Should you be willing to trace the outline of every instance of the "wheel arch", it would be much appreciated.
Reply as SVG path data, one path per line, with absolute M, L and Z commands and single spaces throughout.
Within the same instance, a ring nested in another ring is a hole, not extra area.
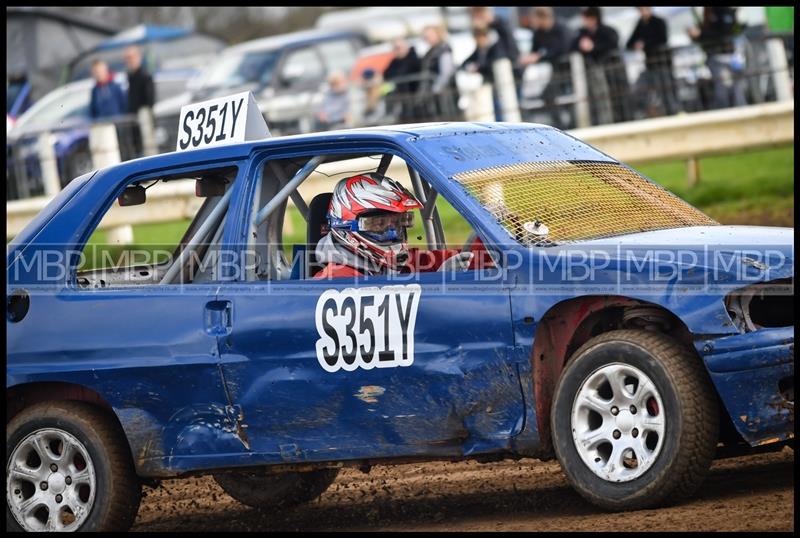
M 686 325 L 673 313 L 661 305 L 627 297 L 606 295 L 602 296 L 584 296 L 565 300 L 554 305 L 542 316 L 536 328 L 530 360 L 533 374 L 533 384 L 537 425 L 542 451 L 551 456 L 553 452 L 550 424 L 550 414 L 555 387 L 566 362 L 577 349 L 591 338 L 609 331 L 624 328 L 644 328 L 664 333 L 686 344 L 691 348 L 692 336 Z
M 38 403 L 49 401 L 78 401 L 87 403 L 99 409 L 112 418 L 118 428 L 119 433 L 124 439 L 133 460 L 133 452 L 128 438 L 121 422 L 113 407 L 97 392 L 85 386 L 73 383 L 52 381 L 37 381 L 8 387 L 6 395 L 6 404 L 7 424 L 19 413 L 25 409 Z

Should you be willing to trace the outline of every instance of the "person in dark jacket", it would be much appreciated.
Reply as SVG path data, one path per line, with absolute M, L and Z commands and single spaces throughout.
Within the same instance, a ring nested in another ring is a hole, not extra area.
M 630 118 L 628 101 L 629 95 L 627 76 L 619 48 L 619 37 L 616 31 L 603 23 L 600 8 L 591 6 L 582 10 L 582 26 L 573 42 L 573 50 L 580 52 L 586 61 L 589 95 L 593 105 L 592 110 L 596 123 L 604 123 L 626 121 Z
M 688 32 L 691 38 L 699 43 L 706 54 L 708 67 L 711 72 L 713 89 L 712 108 L 722 108 L 730 106 L 743 106 L 747 104 L 744 94 L 744 82 L 740 75 L 743 67 L 737 60 L 735 54 L 734 38 L 738 29 L 735 8 L 720 6 L 709 6 L 703 8 L 703 20 L 700 28 L 694 27 L 690 28 Z
M 132 46 L 126 49 L 124 55 L 127 68 L 128 86 L 128 112 L 135 115 L 142 107 L 152 108 L 155 102 L 155 89 L 153 79 L 143 64 L 141 51 L 138 47 Z
M 506 56 L 505 48 L 499 40 L 492 41 L 490 37 L 490 32 L 488 27 L 475 27 L 473 30 L 473 36 L 476 43 L 476 47 L 472 54 L 462 63 L 461 69 L 470 72 L 478 72 L 486 83 L 492 84 L 493 101 L 496 121 L 503 121 L 502 107 L 494 83 L 494 62 Z
M 462 64 L 462 68 L 469 70 L 477 69 L 483 75 L 483 79 L 492 84 L 493 98 L 496 122 L 504 119 L 498 91 L 494 84 L 494 64 L 497 60 L 506 59 L 510 60 L 514 83 L 514 90 L 519 100 L 520 95 L 519 91 L 522 81 L 522 71 L 519 63 L 520 53 L 509 24 L 501 18 L 495 15 L 493 8 L 482 6 L 472 6 L 470 10 L 471 22 L 476 43 L 476 49 L 473 54 L 473 60 L 468 60 Z
M 502 44 L 498 41 L 492 42 L 488 27 L 475 27 L 472 32 L 476 43 L 476 48 L 468 58 L 461 64 L 461 69 L 471 72 L 477 72 L 481 74 L 485 82 L 493 83 L 493 62 L 506 56 Z
M 722 6 L 703 7 L 703 16 L 701 28 L 694 27 L 689 29 L 689 36 L 699 42 L 704 51 L 709 55 L 734 53 L 733 39 L 737 26 L 735 8 Z
M 671 115 L 681 111 L 675 96 L 674 81 L 672 73 L 672 53 L 668 45 L 668 33 L 666 21 L 654 15 L 651 7 L 639 7 L 640 17 L 625 47 L 630 50 L 642 50 L 645 55 L 645 69 L 637 83 L 636 96 L 647 96 L 652 88 L 659 96 L 667 114 Z
M 446 30 L 440 25 L 429 25 L 423 31 L 423 38 L 430 47 L 421 60 L 421 82 L 417 93 L 425 107 L 425 121 L 438 120 L 459 120 L 461 115 L 458 106 L 458 92 L 455 80 L 456 66 L 453 59 L 452 51 L 446 40 Z
M 143 107 L 151 110 L 155 102 L 155 89 L 153 79 L 143 64 L 141 50 L 135 46 L 129 46 L 124 53 L 124 58 L 127 66 L 128 88 L 128 99 L 127 110 L 129 114 L 136 115 Z M 138 124 L 131 126 L 130 133 L 134 150 L 137 156 L 143 153 L 141 130 Z
M 386 96 L 387 109 L 397 112 L 399 121 L 406 122 L 418 120 L 419 116 L 415 106 L 415 95 L 418 89 L 421 66 L 420 60 L 414 47 L 405 39 L 399 38 L 393 42 L 394 57 L 383 73 L 384 81 L 394 83 L 394 90 Z
M 95 120 L 125 114 L 127 107 L 127 102 L 125 94 L 120 85 L 115 82 L 109 69 L 107 64 L 101 60 L 95 60 L 92 64 L 91 69 L 92 75 L 95 81 L 95 86 L 92 88 L 89 109 L 90 119 Z
M 531 23 L 533 34 L 531 52 L 520 57 L 520 65 L 525 66 L 541 63 L 549 63 L 552 67 L 552 72 L 550 80 L 542 93 L 546 108 L 551 117 L 551 124 L 558 128 L 564 128 L 556 103 L 556 98 L 566 92 L 565 87 L 571 79 L 571 73 L 568 55 L 570 51 L 571 39 L 569 30 L 562 24 L 556 20 L 552 7 L 535 7 L 532 14 Z
M 495 15 L 493 10 L 487 7 L 481 7 L 475 6 L 470 8 L 471 19 L 473 28 L 484 28 L 491 31 L 492 29 L 496 34 L 497 38 L 494 44 L 497 47 L 495 53 L 498 58 L 508 58 L 514 66 L 518 65 L 520 53 L 512 32 L 507 22 Z

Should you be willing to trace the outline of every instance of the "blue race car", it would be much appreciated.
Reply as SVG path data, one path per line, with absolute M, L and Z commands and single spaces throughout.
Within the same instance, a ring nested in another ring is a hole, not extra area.
M 262 139 L 137 159 L 75 178 L 7 247 L 7 529 L 103 530 L 128 528 L 136 517 L 142 486 L 164 478 L 211 473 L 228 494 L 249 506 L 289 506 L 315 499 L 333 482 L 340 468 L 428 460 L 558 458 L 570 482 L 589 501 L 610 510 L 630 510 L 678 501 L 696 491 L 715 456 L 794 445 L 793 229 L 721 225 L 617 160 L 556 129 L 535 124 L 443 123 L 394 126 Z M 397 180 L 415 197 L 417 255 L 440 260 L 414 271 L 320 279 L 319 245 L 329 234 L 335 179 L 357 173 Z M 124 246 L 102 238 L 105 228 L 178 207 L 187 215 L 178 244 Z M 436 257 L 452 246 L 453 229 L 462 234 L 445 261 Z

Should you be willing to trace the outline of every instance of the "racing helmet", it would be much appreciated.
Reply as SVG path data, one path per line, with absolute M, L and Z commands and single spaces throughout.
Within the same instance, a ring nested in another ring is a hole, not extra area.
M 423 207 L 412 193 L 395 180 L 377 173 L 355 175 L 343 179 L 334 187 L 328 213 L 328 222 L 332 239 L 378 269 L 388 268 L 395 269 L 399 266 L 405 264 L 408 258 L 407 239 L 407 229 L 413 225 L 413 210 Z

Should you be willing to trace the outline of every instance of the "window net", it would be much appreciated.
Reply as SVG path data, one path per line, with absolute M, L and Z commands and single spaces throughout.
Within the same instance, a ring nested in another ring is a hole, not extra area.
M 494 167 L 457 174 L 454 178 L 462 184 L 471 195 L 479 201 L 510 234 L 523 243 L 546 246 L 668 228 L 719 224 L 711 218 L 663 188 L 649 181 L 634 171 L 616 163 L 585 161 L 545 161 Z

